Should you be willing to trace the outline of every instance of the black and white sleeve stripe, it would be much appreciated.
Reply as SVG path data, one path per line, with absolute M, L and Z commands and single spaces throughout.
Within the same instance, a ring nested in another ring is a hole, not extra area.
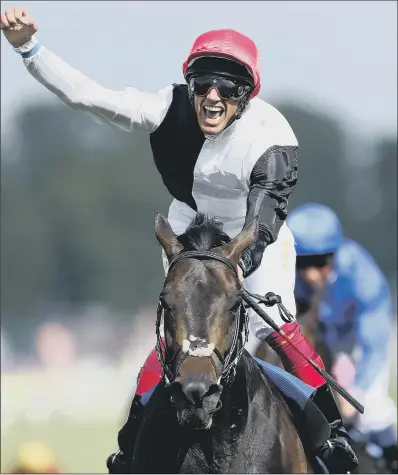
M 250 190 L 247 201 L 246 223 L 252 221 L 255 216 L 259 216 L 259 235 L 257 241 L 243 253 L 239 263 L 246 277 L 255 271 L 260 265 L 265 248 L 276 240 L 280 229 L 287 216 L 288 199 L 297 184 L 298 158 L 298 146 L 280 146 L 276 145 L 266 150 L 257 161 L 252 170 L 250 177 Z

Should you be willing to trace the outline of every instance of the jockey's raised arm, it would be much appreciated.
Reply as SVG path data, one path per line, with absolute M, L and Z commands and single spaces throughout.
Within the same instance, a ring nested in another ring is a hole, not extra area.
M 2 14 L 1 25 L 6 37 L 16 52 L 22 56 L 25 67 L 33 77 L 66 104 L 74 109 L 85 111 L 102 120 L 108 121 L 113 125 L 127 131 L 143 131 L 151 133 L 160 125 L 171 103 L 173 87 L 171 85 L 155 93 L 140 91 L 131 86 L 119 91 L 109 89 L 104 87 L 71 66 L 40 43 L 35 33 L 38 27 L 34 20 L 30 19 L 25 9 L 17 8 L 12 12 L 8 11 Z M 14 30 L 4 28 L 15 22 Z
M 22 55 L 24 64 L 31 75 L 62 101 L 73 109 L 85 111 L 126 131 L 143 131 L 151 133 L 160 125 L 171 103 L 173 89 L 171 85 L 156 93 L 140 91 L 131 86 L 119 91 L 109 89 L 104 87 L 71 66 L 59 57 L 40 44 L 35 36 L 26 45 L 14 49 Z
M 35 36 L 26 45 L 14 49 L 22 55 L 24 64 L 31 75 L 66 104 L 72 108 L 88 112 L 101 119 L 109 121 L 113 125 L 129 132 L 136 131 L 153 132 L 161 123 L 170 105 L 173 93 L 173 87 L 169 86 L 156 93 L 139 91 L 132 86 L 120 91 L 114 91 L 99 84 L 68 64 L 59 57 L 40 44 Z

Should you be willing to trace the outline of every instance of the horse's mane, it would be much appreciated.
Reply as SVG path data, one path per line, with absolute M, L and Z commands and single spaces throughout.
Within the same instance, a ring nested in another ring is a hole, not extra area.
M 205 213 L 198 212 L 184 233 L 178 237 L 179 242 L 183 245 L 185 250 L 194 250 L 205 251 L 225 244 L 231 240 L 227 234 L 223 232 L 223 224 L 215 217 L 211 217 Z

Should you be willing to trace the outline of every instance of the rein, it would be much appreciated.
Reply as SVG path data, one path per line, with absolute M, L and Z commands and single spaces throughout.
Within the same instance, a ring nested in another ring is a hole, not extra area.
M 283 339 L 299 353 L 327 382 L 332 387 L 360 413 L 364 414 L 364 407 L 342 387 L 330 375 L 302 353 L 290 340 L 284 332 L 257 303 L 262 303 L 268 307 L 277 305 L 279 313 L 283 321 L 287 323 L 294 321 L 294 318 L 282 303 L 281 297 L 271 292 L 263 296 L 249 292 L 241 286 L 242 299 L 239 318 L 236 325 L 231 349 L 225 360 L 217 348 L 213 350 L 223 367 L 221 374 L 218 378 L 218 385 L 223 381 L 225 386 L 230 385 L 235 377 L 237 365 L 244 351 L 244 347 L 248 340 L 248 308 L 252 309 L 270 326 L 281 335 Z M 176 378 L 172 373 L 170 366 L 182 350 L 181 347 L 167 365 L 164 354 L 166 349 L 161 343 L 160 328 L 161 320 L 164 310 L 161 301 L 158 305 L 156 327 L 157 343 L 156 347 L 163 372 L 163 378 L 168 385 Z M 204 259 L 212 259 L 223 263 L 233 271 L 238 280 L 237 267 L 225 257 L 218 253 L 211 251 L 186 251 L 179 254 L 170 262 L 169 269 L 182 260 L 187 258 Z M 175 372 L 177 374 L 179 368 L 189 354 L 185 353 Z M 217 375 L 216 365 L 210 354 L 211 361 Z M 236 358 L 232 358 L 236 352 Z

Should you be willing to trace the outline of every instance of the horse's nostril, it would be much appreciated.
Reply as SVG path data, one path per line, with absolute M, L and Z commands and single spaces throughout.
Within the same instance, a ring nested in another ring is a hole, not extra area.
M 171 384 L 170 389 L 171 392 L 170 397 L 170 402 L 176 407 L 181 407 L 185 405 L 187 401 L 185 395 L 183 391 L 183 386 L 180 380 L 176 380 Z
M 185 407 L 186 404 L 200 405 L 205 398 L 221 392 L 221 387 L 213 381 L 202 376 L 196 378 L 190 377 L 179 378 L 172 383 L 171 390 L 170 400 L 173 405 L 177 407 Z
M 213 383 L 210 379 L 200 379 L 200 380 L 196 380 L 188 382 L 185 386 L 185 388 L 183 384 L 183 391 L 189 401 L 193 403 L 198 403 L 202 401 L 205 397 L 215 393 L 218 389 L 218 385 Z
M 207 389 L 206 385 L 201 382 L 190 382 L 186 387 L 184 391 L 185 396 L 186 395 L 187 399 L 193 403 L 197 403 L 201 401 L 204 397 L 207 391 Z

